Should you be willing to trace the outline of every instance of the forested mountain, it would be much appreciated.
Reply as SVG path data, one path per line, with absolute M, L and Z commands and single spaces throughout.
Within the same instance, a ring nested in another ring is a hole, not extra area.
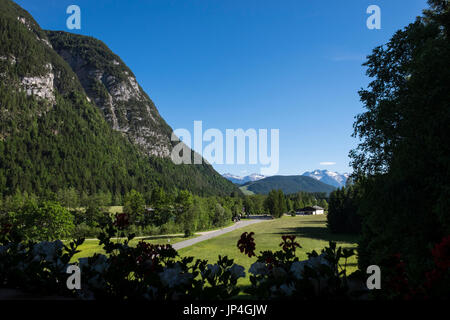
M 256 181 L 247 183 L 243 185 L 243 188 L 257 194 L 268 194 L 272 190 L 276 190 L 280 189 L 286 194 L 291 194 L 303 191 L 304 192 L 322 192 L 329 193 L 336 188 L 332 186 L 319 181 L 313 178 L 305 176 L 297 176 L 273 176 L 269 177 Z
M 44 32 L 31 15 L 10 0 L 1 0 L 0 8 L 0 194 L 11 194 L 17 189 L 38 194 L 44 194 L 71 187 L 88 193 L 107 192 L 118 197 L 133 189 L 146 193 L 158 185 L 167 190 L 186 189 L 201 195 L 217 194 L 226 195 L 238 190 L 233 184 L 222 177 L 209 164 L 195 165 L 174 165 L 168 156 L 172 146 L 170 140 L 172 130 L 159 115 L 153 103 L 137 83 L 130 69 L 101 42 L 92 38 L 57 32 Z
M 101 41 L 90 37 L 63 32 L 47 31 L 48 37 L 54 49 L 73 69 L 90 99 L 101 111 L 104 117 L 113 129 L 122 133 L 130 139 L 134 144 L 138 144 L 149 155 L 154 155 L 160 157 L 169 157 L 172 149 L 171 135 L 172 130 L 159 114 L 153 102 L 138 84 L 134 75 L 121 59 L 116 55 Z

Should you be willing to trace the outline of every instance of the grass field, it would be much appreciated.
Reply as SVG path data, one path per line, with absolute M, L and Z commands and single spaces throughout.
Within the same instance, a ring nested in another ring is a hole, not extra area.
M 249 226 L 197 244 L 180 250 L 179 252 L 181 256 L 193 256 L 200 259 L 206 259 L 212 263 L 216 262 L 219 254 L 234 259 L 236 263 L 242 265 L 248 270 L 251 264 L 256 261 L 255 257 L 249 258 L 240 252 L 237 247 L 237 242 L 243 232 L 255 232 L 256 252 L 267 250 L 280 250 L 281 235 L 297 235 L 297 242 L 303 247 L 297 251 L 297 256 L 302 260 L 307 258 L 306 253 L 315 250 L 320 253 L 321 249 L 328 245 L 329 240 L 336 241 L 340 247 L 356 247 L 356 237 L 352 235 L 341 235 L 331 234 L 326 227 L 326 215 L 315 215 L 313 216 L 295 216 L 297 217 L 285 216 L 280 219 L 263 222 Z M 357 270 L 356 259 L 356 255 L 348 260 L 348 269 L 349 273 Z M 239 285 L 249 285 L 248 271 L 246 279 L 240 279 Z
M 243 195 L 254 195 L 255 193 L 247 189 L 249 187 L 247 186 L 242 186 L 238 188 L 245 194 Z
M 123 206 L 110 206 L 108 209 L 109 212 L 112 213 L 122 213 L 123 211 Z

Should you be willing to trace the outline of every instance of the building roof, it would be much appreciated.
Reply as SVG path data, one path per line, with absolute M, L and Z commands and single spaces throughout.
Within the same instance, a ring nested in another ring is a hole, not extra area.
M 313 211 L 324 210 L 324 208 L 317 206 L 307 206 L 309 207 L 305 207 L 300 210 L 301 211 Z

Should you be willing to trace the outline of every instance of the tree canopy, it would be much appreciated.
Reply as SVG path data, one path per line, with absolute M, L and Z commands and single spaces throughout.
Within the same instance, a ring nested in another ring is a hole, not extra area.
M 366 89 L 360 90 L 360 97 L 367 111 L 355 117 L 354 136 L 362 139 L 357 148 L 350 153 L 356 177 L 364 191 L 359 210 L 363 219 L 363 232 L 360 244 L 359 262 L 361 267 L 380 263 L 389 255 L 400 254 L 413 266 L 410 272 L 418 277 L 426 268 L 426 257 L 430 255 L 430 247 L 450 233 L 450 217 L 448 209 L 450 205 L 450 125 L 450 85 L 449 1 L 431 0 L 429 9 L 413 23 L 395 33 L 386 45 L 375 48 L 365 64 L 368 74 L 373 80 Z

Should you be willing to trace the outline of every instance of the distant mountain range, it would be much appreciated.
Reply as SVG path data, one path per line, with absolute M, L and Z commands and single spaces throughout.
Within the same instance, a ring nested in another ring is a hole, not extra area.
M 333 186 L 339 188 L 345 186 L 349 175 L 348 173 L 341 174 L 337 172 L 334 172 L 326 170 L 315 170 L 311 172 L 307 172 L 303 173 L 303 176 L 307 176 L 315 179 L 322 182 Z
M 236 184 L 242 185 L 249 182 L 252 182 L 260 180 L 266 178 L 266 176 L 259 174 L 257 174 L 255 173 L 244 177 L 235 175 L 228 173 L 222 175 L 223 177 Z
M 337 172 L 333 172 L 328 170 L 316 170 L 304 173 L 300 176 L 307 176 L 324 183 L 338 188 L 345 186 L 349 175 L 348 173 L 341 174 Z M 243 185 L 249 182 L 254 182 L 268 177 L 260 174 L 255 173 L 247 176 L 240 176 L 227 173 L 222 175 L 224 177 L 234 183 L 239 185 Z
M 240 188 L 244 194 L 268 194 L 271 190 L 276 189 L 276 190 L 281 189 L 286 194 L 293 194 L 301 191 L 314 193 L 319 192 L 329 193 L 336 189 L 335 187 L 324 183 L 314 178 L 306 176 L 296 175 L 294 176 L 273 176 L 255 181 L 251 181 L 243 184 Z

